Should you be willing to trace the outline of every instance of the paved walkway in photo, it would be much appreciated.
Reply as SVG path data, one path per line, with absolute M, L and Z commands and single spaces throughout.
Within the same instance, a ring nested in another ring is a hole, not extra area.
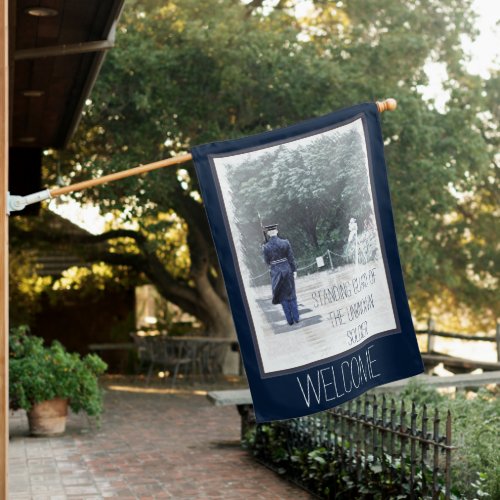
M 11 413 L 10 465 L 9 500 L 80 499 L 90 500 L 112 497 L 122 499 L 270 499 L 308 499 L 309 495 L 256 462 L 249 453 L 239 447 L 240 419 L 235 407 L 216 408 L 210 405 L 202 391 L 185 390 L 147 389 L 137 384 L 128 386 L 123 381 L 107 390 L 101 428 L 92 429 L 85 415 L 70 415 L 66 435 L 50 438 L 28 437 L 27 419 L 23 411 Z

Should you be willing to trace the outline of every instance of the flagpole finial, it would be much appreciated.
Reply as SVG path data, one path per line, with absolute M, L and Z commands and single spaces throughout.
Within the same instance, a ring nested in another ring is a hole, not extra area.
M 381 113 L 385 111 L 394 111 L 397 107 L 397 103 L 396 99 L 392 98 L 390 98 L 383 101 L 376 101 L 376 104 L 379 112 Z

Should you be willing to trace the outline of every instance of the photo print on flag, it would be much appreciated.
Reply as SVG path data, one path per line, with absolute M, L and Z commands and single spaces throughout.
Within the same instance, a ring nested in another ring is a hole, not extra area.
M 192 152 L 204 202 L 225 282 L 258 422 L 302 416 L 336 406 L 376 386 L 421 373 L 423 369 L 404 288 L 392 215 L 378 109 L 369 102 L 288 127 L 236 140 L 219 142 L 195 147 Z

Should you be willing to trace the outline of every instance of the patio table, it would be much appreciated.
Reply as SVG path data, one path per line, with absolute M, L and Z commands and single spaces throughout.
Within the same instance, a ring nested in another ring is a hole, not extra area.
M 203 379 L 205 374 L 214 376 L 216 372 L 220 370 L 223 354 L 223 348 L 226 346 L 233 348 L 238 346 L 236 339 L 220 337 L 196 336 L 185 335 L 183 336 L 167 336 L 165 338 L 167 342 L 171 342 L 179 345 L 179 349 L 184 352 L 192 361 L 190 370 L 192 375 L 198 375 Z

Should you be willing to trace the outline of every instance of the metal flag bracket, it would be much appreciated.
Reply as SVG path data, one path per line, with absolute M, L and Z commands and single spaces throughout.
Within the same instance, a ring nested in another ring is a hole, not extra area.
M 48 199 L 53 198 L 49 189 L 46 189 L 41 191 L 24 196 L 15 195 L 11 195 L 10 192 L 7 192 L 7 215 L 10 215 L 11 212 L 23 210 L 27 205 L 33 204 Z

